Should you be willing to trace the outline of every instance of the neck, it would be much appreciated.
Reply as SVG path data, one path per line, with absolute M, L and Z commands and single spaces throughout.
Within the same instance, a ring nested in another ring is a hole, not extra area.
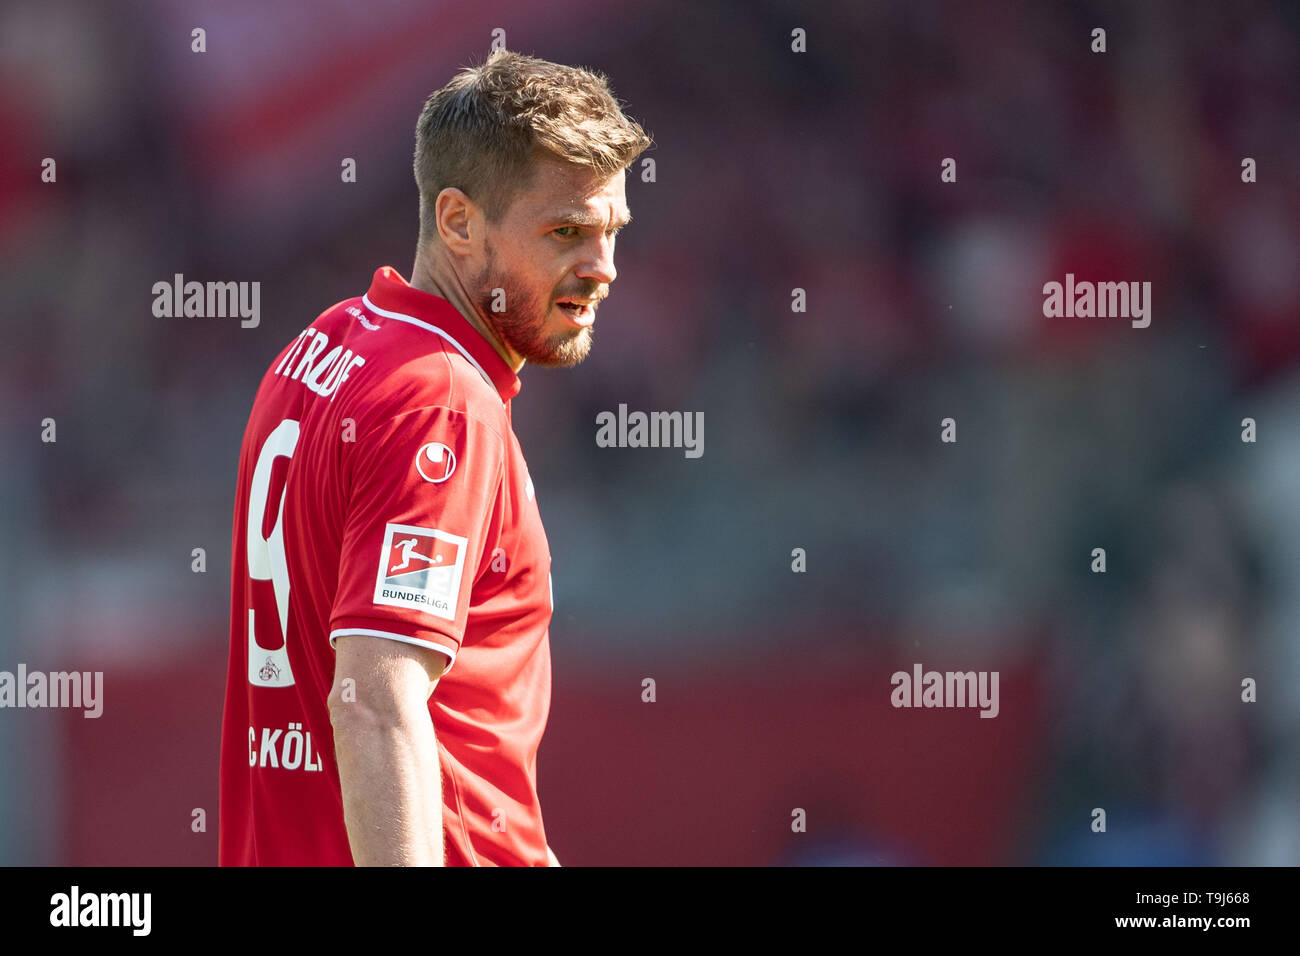
M 517 374 L 526 361 L 505 344 L 490 323 L 478 310 L 457 274 L 437 258 L 430 259 L 421 251 L 417 252 L 410 283 L 413 287 L 445 299 L 474 327 L 512 369 Z

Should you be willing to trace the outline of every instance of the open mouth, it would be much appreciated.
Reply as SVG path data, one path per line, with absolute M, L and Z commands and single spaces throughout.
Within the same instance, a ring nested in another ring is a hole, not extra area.
M 594 308 L 590 303 L 567 300 L 560 300 L 556 304 L 561 310 L 574 324 L 585 327 L 591 325 L 594 320 Z

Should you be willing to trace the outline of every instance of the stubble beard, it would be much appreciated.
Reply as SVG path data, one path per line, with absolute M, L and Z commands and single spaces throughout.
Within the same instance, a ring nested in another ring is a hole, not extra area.
M 545 367 L 571 367 L 581 362 L 591 349 L 593 328 L 569 329 L 548 336 L 545 329 L 552 302 L 548 299 L 541 301 L 541 314 L 535 312 L 539 304 L 534 292 L 508 275 L 498 273 L 491 245 L 486 248 L 487 262 L 475 281 L 476 305 L 504 343 L 514 352 L 532 364 Z M 496 293 L 497 288 L 504 291 L 504 311 L 493 311 L 493 307 L 502 300 Z

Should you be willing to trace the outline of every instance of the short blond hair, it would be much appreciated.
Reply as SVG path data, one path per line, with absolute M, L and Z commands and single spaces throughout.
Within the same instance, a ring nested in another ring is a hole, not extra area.
M 479 66 L 465 67 L 426 100 L 417 123 L 414 172 L 420 198 L 420 241 L 425 242 L 435 233 L 434 202 L 443 188 L 458 187 L 483 209 L 490 224 L 501 222 L 518 194 L 531 186 L 539 151 L 608 176 L 628 167 L 653 141 L 640 125 L 626 116 L 608 86 L 604 74 L 498 49 Z

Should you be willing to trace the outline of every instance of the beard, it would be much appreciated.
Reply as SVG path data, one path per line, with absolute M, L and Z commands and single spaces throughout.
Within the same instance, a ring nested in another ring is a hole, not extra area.
M 486 245 L 487 263 L 474 281 L 475 304 L 505 344 L 515 353 L 534 365 L 549 367 L 571 367 L 582 361 L 590 351 L 593 335 L 592 328 L 567 328 L 555 333 L 548 333 L 546 328 L 554 302 L 548 298 L 539 299 L 532 290 L 507 274 L 498 272 L 492 248 Z M 504 311 L 493 311 L 493 307 L 500 302 L 496 289 L 504 292 Z

